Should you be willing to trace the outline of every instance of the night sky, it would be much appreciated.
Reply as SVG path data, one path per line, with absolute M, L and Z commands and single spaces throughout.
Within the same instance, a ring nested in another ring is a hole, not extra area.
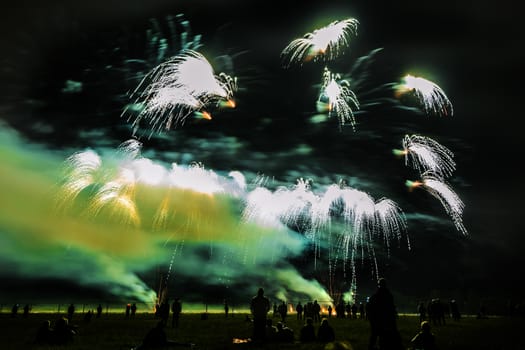
M 417 300 L 432 297 L 455 298 L 469 304 L 522 299 L 523 293 L 523 209 L 522 158 L 522 84 L 518 73 L 524 60 L 518 13 L 504 3 L 405 1 L 401 4 L 375 1 L 282 1 L 277 5 L 262 1 L 113 1 L 79 2 L 18 1 L 0 14 L 1 81 L 0 90 L 0 276 L 3 280 L 0 303 L 11 304 L 18 295 L 37 300 L 149 300 L 158 283 L 159 274 L 168 275 L 169 294 L 191 301 L 219 303 L 226 298 L 242 306 L 262 284 L 273 299 L 306 300 L 349 291 L 352 272 L 337 247 L 339 240 L 310 242 L 298 225 L 283 233 L 254 227 L 239 228 L 242 201 L 196 195 L 179 196 L 177 224 L 163 232 L 148 230 L 156 201 L 166 189 L 137 190 L 136 204 L 141 211 L 140 227 L 106 218 L 88 218 L 84 212 L 89 195 L 84 192 L 73 208 L 65 213 L 54 210 L 65 160 L 76 152 L 91 150 L 111 164 L 119 161 L 118 146 L 132 137 L 132 126 L 121 114 L 140 75 L 155 67 L 146 35 L 155 19 L 161 36 L 178 39 L 180 33 L 170 36 L 168 15 L 182 14 L 191 26 L 190 40 L 201 34 L 199 50 L 216 70 L 238 78 L 235 109 L 213 111 L 213 120 L 188 118 L 184 124 L 150 137 L 147 127 L 140 136 L 142 157 L 169 170 L 173 162 L 184 167 L 196 162 L 225 179 L 230 171 L 241 171 L 250 187 L 262 175 L 271 191 L 281 186 L 292 188 L 300 178 L 312 180 L 312 192 L 322 194 L 327 187 L 342 181 L 377 200 L 386 197 L 396 202 L 406 215 L 408 228 L 399 240 L 391 240 L 389 253 L 381 238 L 372 240 L 380 274 L 388 279 L 403 309 L 412 310 Z M 338 19 L 358 18 L 358 34 L 335 62 L 327 63 L 333 71 L 348 74 L 358 58 L 382 47 L 370 62 L 362 87 L 354 92 L 365 107 L 356 112 L 356 131 L 348 124 L 340 128 L 336 117 L 317 119 L 316 103 L 325 62 L 309 62 L 286 69 L 281 66 L 280 52 L 292 40 Z M 420 179 L 418 173 L 392 154 L 407 133 L 433 138 L 453 152 L 457 168 L 447 181 L 465 204 L 462 221 L 469 233 L 465 237 L 458 231 L 438 200 L 423 190 L 408 191 L 404 181 Z M 425 115 L 412 100 L 396 100 L 388 89 L 367 93 L 382 84 L 397 82 L 407 73 L 422 76 L 440 85 L 454 106 L 453 116 Z M 369 256 L 356 260 L 358 300 L 367 296 L 376 285 Z M 177 42 L 170 43 L 169 54 L 178 54 Z M 125 64 L 135 58 L 148 64 Z

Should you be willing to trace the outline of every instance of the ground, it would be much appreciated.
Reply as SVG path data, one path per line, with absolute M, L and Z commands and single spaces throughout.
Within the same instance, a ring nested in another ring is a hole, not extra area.
M 31 313 L 27 319 L 20 316 L 12 319 L 8 313 L 0 314 L 0 348 L 4 350 L 19 349 L 84 349 L 109 350 L 130 349 L 139 343 L 145 334 L 157 321 L 152 314 L 138 314 L 135 319 L 126 319 L 123 314 L 103 314 L 99 320 L 95 318 L 85 323 L 81 314 L 74 315 L 72 324 L 78 325 L 78 333 L 72 344 L 60 347 L 40 346 L 34 345 L 33 341 L 38 327 L 44 319 L 50 319 L 53 323 L 59 314 Z M 246 320 L 246 314 L 237 314 L 226 319 L 223 314 L 208 314 L 208 319 L 202 319 L 202 314 L 182 314 L 179 329 L 172 329 L 170 323 L 166 329 L 169 338 L 181 342 L 196 343 L 196 349 L 293 349 L 324 349 L 324 344 L 301 344 L 298 340 L 294 344 L 257 346 L 249 343 L 234 344 L 234 339 L 245 340 L 251 336 L 251 324 Z M 472 349 L 525 349 L 525 341 L 521 334 L 525 328 L 524 318 L 492 317 L 485 319 L 477 319 L 473 317 L 465 317 L 458 322 L 448 319 L 445 326 L 433 326 L 432 331 L 436 335 L 439 350 Z M 330 322 L 335 329 L 336 340 L 349 342 L 355 350 L 366 350 L 369 333 L 369 326 L 367 320 L 341 319 L 331 318 Z M 419 320 L 417 316 L 401 316 L 397 321 L 405 347 L 409 347 L 409 341 L 418 330 Z M 296 319 L 295 314 L 287 317 L 287 325 L 294 329 L 297 340 L 301 323 Z M 275 324 L 280 319 L 273 318 Z

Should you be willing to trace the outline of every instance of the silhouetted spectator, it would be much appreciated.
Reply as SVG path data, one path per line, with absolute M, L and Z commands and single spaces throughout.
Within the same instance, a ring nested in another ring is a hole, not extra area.
M 302 302 L 298 302 L 297 306 L 296 304 L 297 320 L 302 320 L 303 312 L 303 307 L 301 303 Z
M 352 318 L 357 319 L 357 317 L 358 307 L 356 303 L 353 303 L 351 307 L 352 314 Z
M 131 306 L 131 316 L 133 319 L 136 314 L 137 308 L 136 303 L 133 303 Z
M 418 306 L 418 310 L 420 322 L 424 322 L 422 321 L 426 320 L 426 310 L 427 312 L 424 302 L 420 302 Z
M 45 320 L 41 325 L 37 331 L 36 337 L 35 338 L 35 342 L 40 345 L 47 344 L 51 344 L 53 341 L 54 331 L 51 327 L 51 323 L 49 320 Z
M 345 306 L 343 301 L 340 301 L 336 306 L 336 317 L 339 318 L 345 318 Z
M 273 326 L 273 322 L 271 318 L 269 318 L 266 320 L 266 324 L 265 333 L 266 341 L 271 342 L 277 341 L 277 331 L 278 333 L 277 327 Z
M 332 309 L 333 310 L 331 305 L 328 305 L 327 311 L 328 313 L 328 318 L 331 318 L 332 313 Z
M 264 296 L 264 292 L 263 288 L 259 288 L 256 296 L 251 299 L 250 305 L 250 309 L 253 316 L 253 341 L 265 341 L 265 331 L 267 314 L 270 309 L 270 302 L 268 298 Z
M 11 313 L 11 317 L 16 317 L 18 313 L 19 305 L 20 304 L 15 304 L 12 306 Z
M 23 309 L 23 317 L 26 318 L 29 316 L 30 308 L 29 304 L 25 304 L 24 308 Z
M 313 318 L 309 317 L 307 319 L 306 317 L 306 322 L 303 326 L 300 331 L 300 341 L 303 342 L 311 342 L 316 340 L 315 329 L 313 325 Z
M 480 307 L 477 315 L 477 319 L 482 319 L 487 318 L 487 312 L 486 308 L 484 304 L 480 304 Z
M 369 304 L 369 310 L 367 313 L 370 324 L 371 332 L 369 342 L 369 349 L 374 349 L 379 338 L 380 349 L 393 349 L 397 350 L 403 348 L 400 335 L 397 329 L 396 319 L 397 317 L 397 313 L 392 294 L 388 289 L 384 278 L 380 278 L 378 282 L 378 288 L 374 294 L 370 297 Z
M 278 311 L 278 307 L 276 303 L 274 303 L 273 306 L 273 317 L 277 317 L 278 315 L 280 316 L 279 312 Z
M 321 310 L 321 308 L 317 301 L 318 300 L 314 300 L 313 305 L 313 321 L 316 322 L 320 322 L 321 320 L 320 314 Z
M 331 342 L 335 340 L 335 333 L 333 327 L 329 324 L 327 319 L 323 318 L 319 327 L 317 335 L 317 339 L 322 342 L 324 343 Z
M 90 310 L 88 310 L 88 311 L 84 316 L 84 322 L 89 323 L 91 321 L 93 314 L 94 313 Z
M 74 313 L 75 311 L 75 307 L 73 303 L 71 303 L 68 308 L 67 313 L 68 311 L 68 317 L 69 321 L 71 321 Z
M 128 318 L 130 317 L 131 309 L 131 304 L 128 303 L 126 306 L 125 311 L 125 317 Z
M 445 309 L 443 304 L 439 298 L 436 298 L 431 300 L 431 313 L 432 317 L 431 317 L 433 325 L 445 325 Z
M 359 309 L 360 319 L 365 319 L 365 305 L 361 302 L 360 301 Z
M 166 299 L 160 304 L 158 312 L 158 316 L 164 322 L 165 326 L 168 322 L 170 314 L 170 306 L 169 299 Z
M 180 315 L 182 311 L 182 304 L 180 299 L 179 298 L 175 298 L 175 299 L 171 306 L 171 310 L 173 314 L 172 317 L 172 328 L 178 328 Z
M 100 318 L 102 313 L 102 311 L 103 309 L 101 304 L 99 304 L 97 308 L 97 311 L 96 318 Z
M 293 330 L 285 325 L 281 322 L 277 322 L 277 341 L 282 342 L 293 342 L 294 340 L 294 334 Z
M 54 334 L 52 342 L 53 344 L 62 345 L 69 343 L 73 340 L 73 338 L 76 333 L 74 327 L 70 326 L 68 318 L 62 317 L 56 320 L 53 334 Z
M 348 318 L 352 318 L 352 314 L 351 305 L 349 301 L 345 306 L 345 311 Z
M 225 299 L 224 304 L 224 308 L 225 316 L 227 319 L 229 311 L 229 306 L 227 301 Z
M 455 299 L 452 299 L 450 302 L 450 309 L 452 318 L 456 321 L 459 321 L 461 317 L 458 305 Z
M 283 302 L 279 305 L 278 310 L 279 313 L 281 318 L 281 320 L 284 324 L 287 314 L 287 306 L 285 302 L 286 301 L 281 301 Z
M 411 340 L 411 345 L 413 350 L 437 350 L 435 336 L 431 333 L 430 324 L 428 321 L 422 321 L 421 324 L 421 328 L 420 332 L 415 335 Z

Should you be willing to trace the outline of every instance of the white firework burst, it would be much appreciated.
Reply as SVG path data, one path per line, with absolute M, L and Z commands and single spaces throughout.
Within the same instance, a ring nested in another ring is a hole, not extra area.
M 462 216 L 465 205 L 457 194 L 453 191 L 451 187 L 437 176 L 436 176 L 430 172 L 422 173 L 422 181 L 407 181 L 406 184 L 409 188 L 423 187 L 432 195 L 439 200 L 452 220 L 455 225 L 456 229 L 464 235 L 468 235 L 467 230 L 463 224 Z
M 178 124 L 183 124 L 186 118 L 193 112 L 199 112 L 212 103 L 218 104 L 227 100 L 231 101 L 234 92 L 237 88 L 237 79 L 224 73 L 215 74 L 211 65 L 202 54 L 193 50 L 187 50 L 182 53 L 170 59 L 156 67 L 143 79 L 133 94 L 136 98 L 135 105 L 141 105 L 140 111 L 135 117 L 132 123 L 134 130 L 137 130 L 142 119 L 148 121 L 153 132 L 159 132 L 164 129 L 168 130 Z M 211 119 L 208 113 L 203 111 L 205 119 Z M 228 104 L 233 107 L 234 102 Z
M 455 169 L 455 162 L 453 159 L 454 155 L 450 150 L 431 138 L 417 135 L 405 135 L 403 142 L 403 150 L 402 152 L 405 156 L 405 164 L 411 164 L 412 167 L 420 172 L 420 174 L 430 171 L 437 176 L 444 178 L 450 176 Z
M 407 74 L 403 79 L 404 83 L 398 86 L 398 92 L 403 93 L 407 91 L 413 92 L 423 106 L 424 109 L 427 114 L 435 114 L 443 116 L 449 115 L 453 116 L 453 107 L 450 101 L 442 89 L 436 84 L 426 79 L 419 77 L 415 77 Z
M 341 128 L 346 122 L 350 123 L 354 131 L 356 122 L 354 116 L 353 109 L 359 109 L 359 102 L 356 95 L 350 88 L 350 84 L 348 80 L 342 80 L 339 74 L 332 73 L 325 67 L 323 75 L 323 83 L 321 87 L 321 91 L 317 103 L 317 110 L 320 112 L 326 112 L 327 110 L 329 116 L 335 115 L 338 117 Z
M 293 63 L 302 63 L 306 61 L 316 61 L 322 58 L 327 61 L 332 60 L 339 56 L 343 48 L 347 47 L 351 36 L 357 34 L 358 19 L 350 18 L 348 19 L 335 21 L 324 27 L 315 30 L 311 33 L 307 33 L 301 38 L 296 39 L 289 43 L 282 52 L 281 55 L 285 67 L 289 67 Z

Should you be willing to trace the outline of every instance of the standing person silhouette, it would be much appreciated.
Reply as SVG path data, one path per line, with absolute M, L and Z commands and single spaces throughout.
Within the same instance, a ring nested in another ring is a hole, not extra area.
M 102 306 L 100 303 L 97 308 L 97 311 L 96 318 L 100 318 L 102 313 Z
M 182 306 L 181 302 L 179 298 L 176 298 L 172 304 L 171 308 L 172 310 L 173 315 L 172 318 L 172 328 L 178 328 L 179 324 L 179 318 L 182 310 Z
M 68 308 L 67 310 L 68 314 L 68 317 L 67 317 L 70 322 L 71 322 L 73 315 L 75 311 L 75 307 L 73 303 L 71 303 Z
M 224 306 L 225 316 L 227 319 L 229 312 L 229 306 L 227 300 L 224 300 Z
M 367 313 L 370 324 L 369 350 L 376 349 L 376 344 L 379 337 L 379 348 L 382 350 L 386 349 L 399 350 L 403 349 L 401 338 L 397 328 L 396 319 L 398 318 L 393 296 L 387 286 L 385 278 L 379 278 L 378 283 L 378 287 L 375 293 L 370 297 L 369 304 L 369 310 Z
M 265 342 L 265 331 L 267 314 L 270 309 L 270 302 L 268 298 L 264 296 L 264 292 L 263 288 L 259 288 L 256 296 L 251 299 L 250 308 L 251 312 L 253 316 L 253 335 L 252 340 Z

